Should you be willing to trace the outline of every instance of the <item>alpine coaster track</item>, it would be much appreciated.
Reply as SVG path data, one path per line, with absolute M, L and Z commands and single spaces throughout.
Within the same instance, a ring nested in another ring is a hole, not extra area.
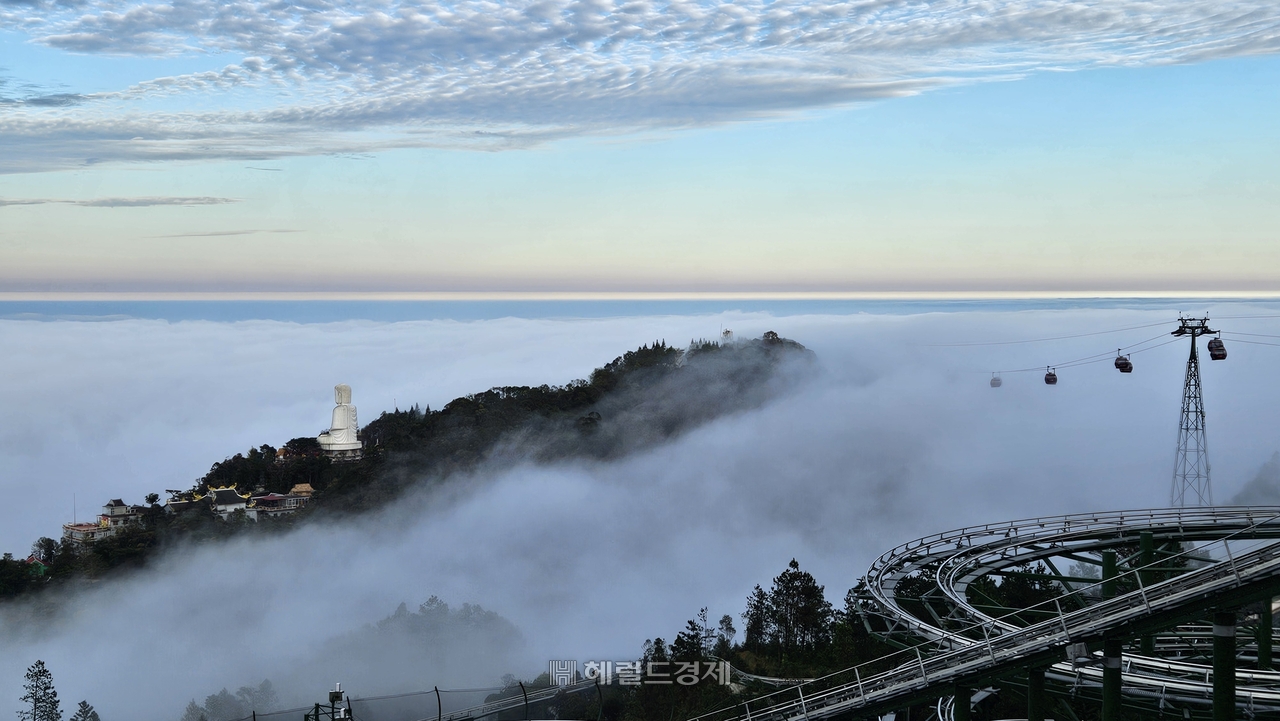
M 935 699 L 941 719 L 967 719 L 969 693 L 995 681 L 1035 672 L 1060 692 L 1102 696 L 1104 720 L 1119 713 L 1119 702 L 1184 717 L 1213 711 L 1215 719 L 1280 713 L 1280 671 L 1235 669 L 1235 621 L 1237 610 L 1260 601 L 1269 622 L 1271 598 L 1280 594 L 1280 507 L 1214 507 L 1144 510 L 1054 516 L 967 527 L 916 539 L 877 557 L 858 592 L 859 615 L 870 632 L 902 648 L 894 654 L 696 717 L 696 721 L 798 721 L 871 718 Z M 979 602 L 992 577 L 1026 576 L 1035 563 L 1036 577 L 1056 594 L 1027 608 L 997 609 Z M 1270 655 L 1270 623 L 1257 649 L 1259 661 Z M 1214 665 L 1196 662 L 1208 645 L 1204 638 L 1213 638 Z M 1212 633 L 1195 624 L 1208 615 L 1215 617 Z M 1091 563 L 1102 567 L 1098 576 L 1084 577 Z M 1141 653 L 1120 649 L 1141 639 Z M 1229 659 L 1221 655 L 1222 640 L 1230 641 Z M 1067 561 L 1076 564 L 1066 575 L 1058 571 Z

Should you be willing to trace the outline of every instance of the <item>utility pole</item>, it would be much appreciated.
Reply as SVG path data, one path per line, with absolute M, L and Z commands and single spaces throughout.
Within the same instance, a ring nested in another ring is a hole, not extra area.
M 1218 333 L 1208 327 L 1209 318 L 1179 318 L 1180 327 L 1170 335 L 1191 337 L 1191 344 L 1184 385 L 1181 416 L 1171 493 L 1172 507 L 1213 506 L 1205 427 L 1205 418 L 1197 346 L 1197 338 L 1202 335 Z

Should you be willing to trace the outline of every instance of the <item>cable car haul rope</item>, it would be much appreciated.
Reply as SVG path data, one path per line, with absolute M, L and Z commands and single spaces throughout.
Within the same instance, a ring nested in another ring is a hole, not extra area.
M 1183 336 L 1191 336 L 1193 349 L 1197 338 L 1203 335 L 1215 335 L 1206 345 L 1211 360 L 1218 361 L 1227 359 L 1227 353 L 1221 332 L 1208 328 L 1209 317 L 1199 318 L 1178 318 L 1179 327 L 1170 333 L 1176 338 L 1165 340 L 1168 336 L 1163 334 L 1117 349 L 1114 356 L 1109 351 L 1050 365 L 993 371 L 990 383 L 991 388 L 1001 388 L 1003 374 L 1045 371 L 1044 383 L 1048 385 L 1057 385 L 1057 370 L 1078 367 L 1112 360 L 1115 368 L 1122 374 L 1131 374 L 1135 368 L 1130 356 L 1176 343 Z M 1157 323 L 1097 332 L 1022 341 L 1004 341 L 992 343 L 944 344 L 950 346 L 1008 345 L 1019 343 L 1031 343 L 1076 338 L 1152 327 L 1166 324 Z M 1237 339 L 1233 341 L 1259 345 L 1280 345 L 1272 343 Z M 1275 338 L 1280 336 L 1229 332 L 1228 334 Z

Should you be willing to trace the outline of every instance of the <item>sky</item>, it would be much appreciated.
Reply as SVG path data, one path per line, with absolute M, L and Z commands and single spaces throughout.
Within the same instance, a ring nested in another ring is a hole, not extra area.
M 1280 12 L 1269 2 L 999 0 L 985 4 L 954 1 L 611 2 L 602 0 L 274 2 L 6 0 L 0 11 L 0 293 L 67 293 L 670 292 L 1025 292 L 1096 293 L 1279 292 L 1277 140 L 1271 129 L 1280 97 Z
M 1203 363 L 1204 392 L 1215 499 L 1226 503 L 1260 475 L 1272 480 L 1254 502 L 1280 503 L 1272 457 L 1280 448 L 1275 424 L 1277 303 L 1166 301 L 1092 307 L 1068 301 L 1026 309 L 1002 304 L 902 305 L 892 312 L 795 312 L 730 309 L 712 313 L 479 317 L 471 320 L 170 320 L 122 315 L 73 319 L 0 319 L 0 346 L 25 350 L 6 356 L 6 412 L 0 419 L 0 485 L 8 510 L 0 527 L 0 549 L 19 554 L 77 513 L 84 517 L 112 497 L 136 504 L 146 493 L 190 486 L 211 464 L 250 447 L 317 433 L 328 424 L 335 383 L 349 383 L 363 423 L 388 408 L 441 403 L 494 385 L 564 383 L 655 337 L 680 344 L 730 328 L 741 338 L 773 330 L 816 351 L 817 369 L 761 407 L 721 417 L 664 444 L 608 462 L 484 467 L 436 495 L 410 495 L 385 511 L 352 522 L 313 524 L 283 536 L 171 553 L 137 575 L 114 578 L 89 589 L 54 623 L 28 623 L 21 606 L 0 608 L 0 706 L 17 703 L 23 670 L 38 657 L 50 665 L 61 699 L 91 701 L 105 716 L 176 720 L 188 700 L 271 678 L 286 703 L 309 703 L 336 679 L 354 696 L 495 684 L 504 672 L 531 679 L 553 658 L 632 660 L 647 637 L 671 637 L 702 607 L 738 618 L 755 583 L 766 585 L 795 557 L 837 605 L 876 556 L 901 542 L 964 525 L 1064 513 L 1165 506 L 1169 500 L 1186 341 L 1167 342 L 1179 312 L 1208 313 L 1227 338 L 1228 360 Z M 513 621 L 525 640 L 522 650 L 478 661 L 464 653 L 444 665 L 378 664 L 359 654 L 323 653 L 334 642 L 406 604 L 412 609 L 435 594 L 452 605 L 475 602 Z M 1131 356 L 1135 372 L 1123 376 L 1111 366 L 1113 348 L 1141 344 Z M 1044 385 L 1042 367 L 1059 364 L 1057 386 Z M 1067 368 L 1066 361 L 1095 354 L 1103 362 Z M 990 372 L 1003 369 L 1003 385 L 990 388 Z

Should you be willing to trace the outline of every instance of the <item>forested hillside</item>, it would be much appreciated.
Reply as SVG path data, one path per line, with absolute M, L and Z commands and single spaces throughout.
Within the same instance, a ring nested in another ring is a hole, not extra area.
M 140 522 L 89 545 L 64 542 L 55 536 L 37 539 L 31 550 L 30 563 L 7 553 L 0 563 L 0 599 L 7 599 L 144 565 L 155 555 L 174 547 L 254 534 L 275 533 L 322 518 L 365 513 L 383 507 L 412 490 L 448 482 L 451 477 L 482 467 L 499 468 L 522 462 L 548 463 L 573 458 L 610 459 L 657 444 L 719 416 L 756 407 L 812 367 L 812 352 L 771 332 L 758 339 L 725 343 L 698 341 L 683 349 L 658 341 L 627 352 L 593 371 L 589 378 L 558 385 L 496 387 L 456 399 L 437 410 L 415 406 L 383 412 L 359 431 L 366 450 L 359 461 L 334 461 L 323 454 L 314 436 L 295 438 L 283 444 L 284 453 L 267 443 L 216 463 L 188 489 L 166 490 L 171 505 L 161 504 L 159 492 L 148 495 Z M 176 513 L 172 509 L 215 488 L 234 485 L 243 493 L 285 493 L 298 484 L 308 484 L 315 490 L 309 506 L 295 514 L 253 521 L 238 512 L 221 518 L 207 504 L 195 503 Z

